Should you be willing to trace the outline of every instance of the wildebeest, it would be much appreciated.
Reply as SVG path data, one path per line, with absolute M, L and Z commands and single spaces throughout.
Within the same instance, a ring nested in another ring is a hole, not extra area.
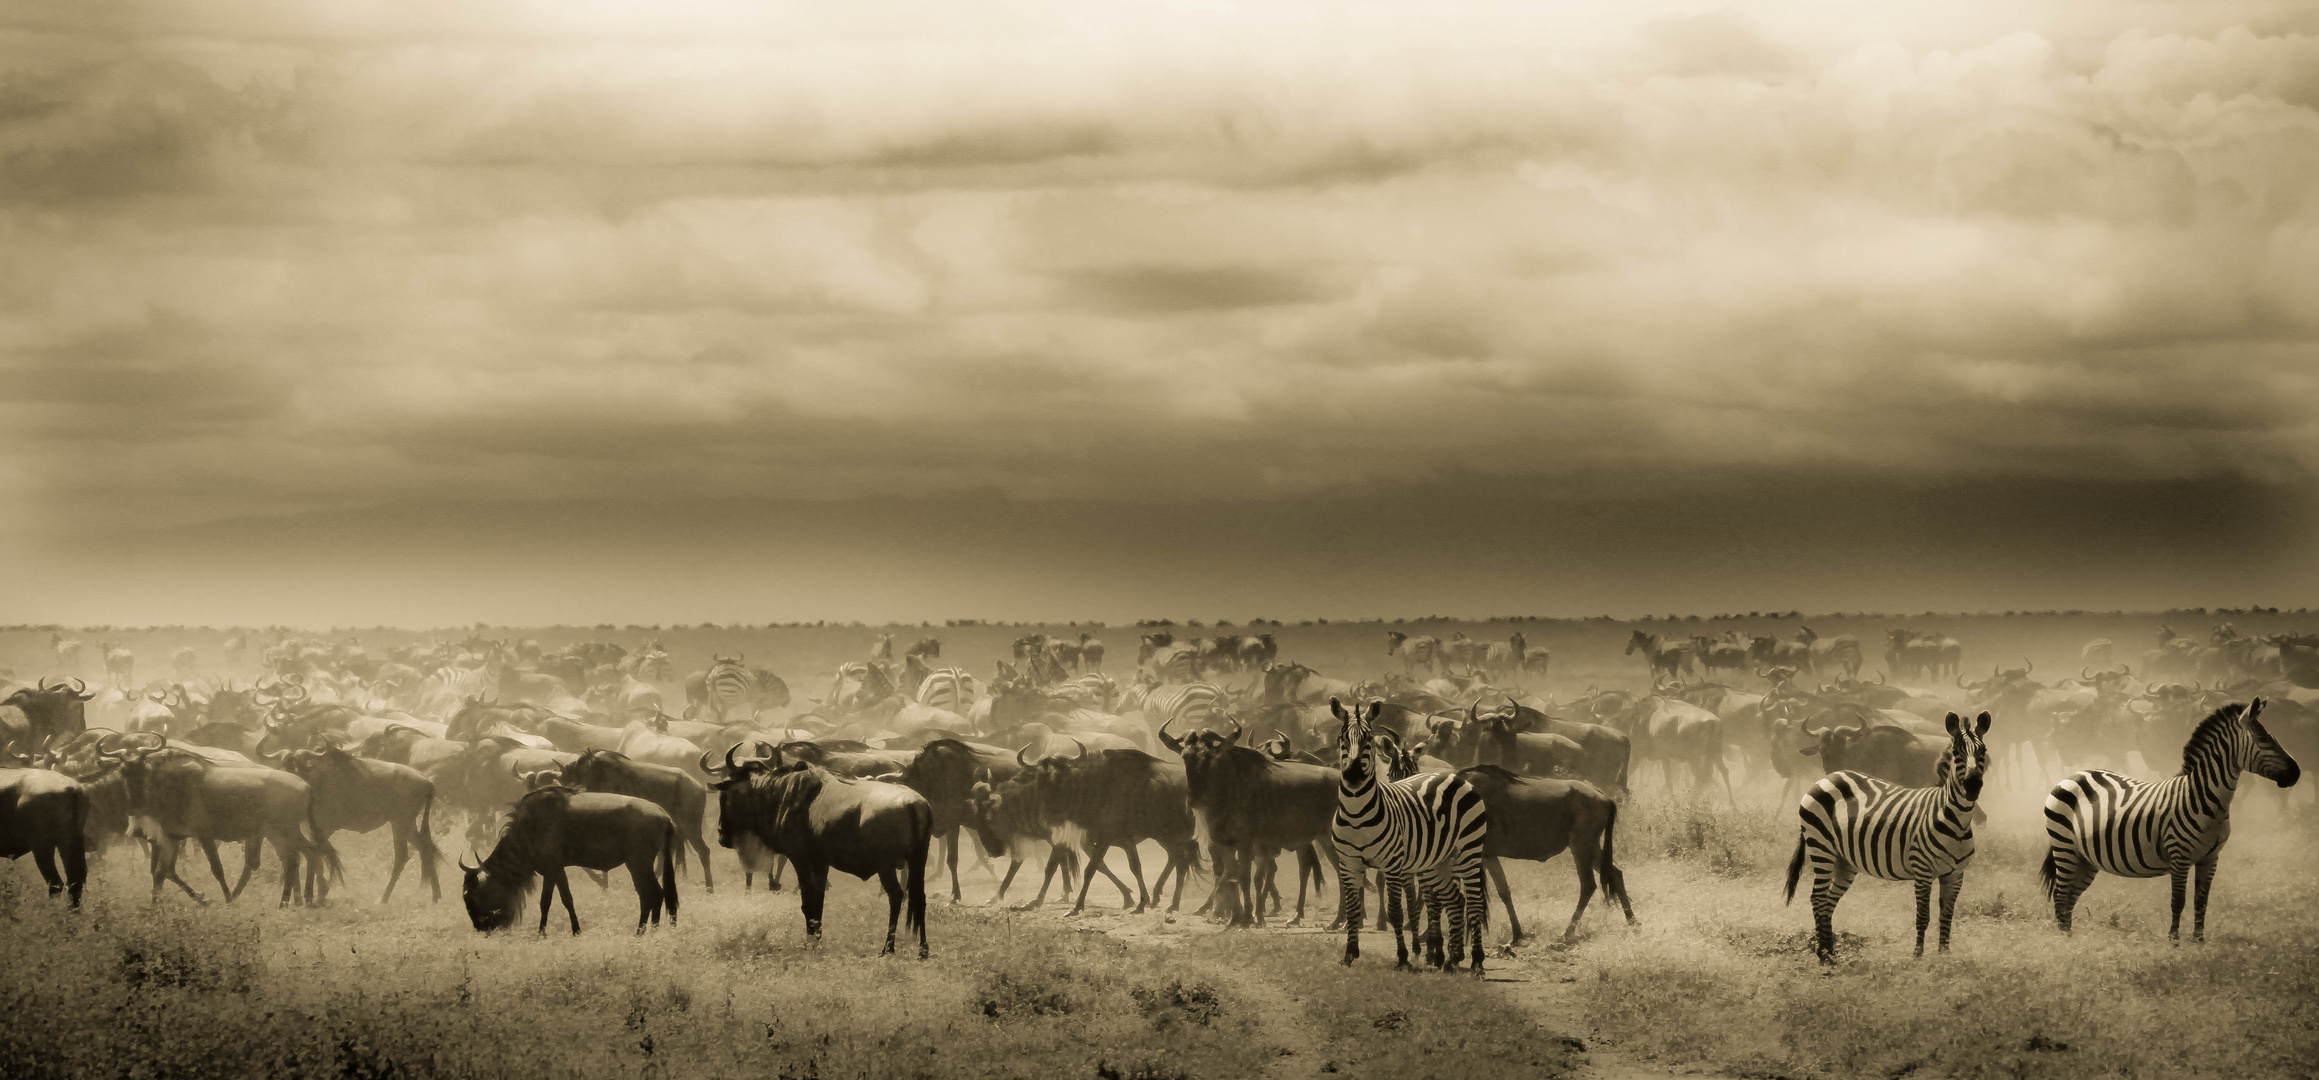
M 957 867 L 960 831 L 971 823 L 973 790 L 977 782 L 1002 782 L 1019 772 L 1018 755 L 1000 747 L 976 745 L 952 738 L 938 738 L 924 745 L 901 771 L 900 781 L 926 798 L 933 813 L 934 834 L 943 839 L 952 889 L 952 904 L 961 898 Z
M 1189 802 L 1207 832 L 1225 911 L 1220 911 L 1231 926 L 1262 925 L 1260 883 L 1251 881 L 1258 859 L 1271 863 L 1282 849 L 1302 852 L 1327 838 L 1339 778 L 1335 769 L 1273 760 L 1257 750 L 1237 744 L 1244 727 L 1236 720 L 1228 734 L 1204 729 L 1178 740 L 1163 725 L 1156 735 L 1168 749 L 1182 756 Z M 1300 871 L 1297 913 L 1290 925 L 1301 924 L 1305 910 L 1304 876 Z
M 1827 772 L 1855 771 L 1906 787 L 1930 787 L 1938 782 L 1936 771 L 1949 740 L 1919 734 L 1878 720 L 1875 714 L 1858 706 L 1838 706 L 1802 723 L 1798 732 L 1812 741 L 1798 748 L 1801 755 L 1818 757 Z M 1833 724 L 1831 719 L 1851 718 L 1849 725 Z
M 1143 911 L 1154 899 L 1145 884 L 1136 845 L 1146 839 L 1157 840 L 1170 857 L 1157 882 L 1163 883 L 1171 872 L 1177 878 L 1168 911 L 1179 908 L 1185 873 L 1197 860 L 1184 766 L 1158 760 L 1139 750 L 1112 749 L 1089 753 L 1081 743 L 1073 757 L 1053 755 L 1021 762 L 1040 790 L 1047 819 L 1059 843 L 1077 843 L 1088 861 L 1071 915 L 1082 911 L 1088 890 L 1110 847 L 1123 847 L 1138 889 L 1136 912 Z
M 1676 698 L 1653 695 L 1639 698 L 1622 714 L 1625 729 L 1639 751 L 1646 757 L 1659 760 L 1671 791 L 1674 765 L 1680 761 L 1689 767 L 1695 787 L 1705 783 L 1709 774 L 1721 774 L 1732 807 L 1737 805 L 1724 756 L 1724 739 L 1721 719 L 1707 710 Z
M 1519 944 L 1525 939 L 1500 859 L 1509 858 L 1543 862 L 1570 850 L 1579 882 L 1579 898 L 1562 939 L 1570 941 L 1596 889 L 1598 873 L 1605 893 L 1619 902 L 1630 926 L 1636 922 L 1621 872 L 1614 863 L 1617 804 L 1585 781 L 1522 777 L 1491 764 L 1461 770 L 1458 775 L 1481 794 L 1490 815 L 1482 859 L 1511 922 L 1513 943 Z
M 44 678 L 37 686 L 17 689 L 0 704 L 15 707 L 23 713 L 27 727 L 20 733 L 15 733 L 9 746 L 0 746 L 1 750 L 27 755 L 40 751 L 54 739 L 71 736 L 87 729 L 86 704 L 94 697 L 78 678 L 52 685 Z
M 1012 779 L 999 780 L 993 773 L 980 775 L 970 793 L 971 823 L 985 854 L 992 857 L 1007 853 L 1011 862 L 991 903 L 1000 902 L 1022 864 L 1021 845 L 1034 841 L 1048 845 L 1049 850 L 1038 894 L 1033 900 L 1016 906 L 1016 910 L 1032 910 L 1041 906 L 1058 869 L 1063 871 L 1066 893 L 1079 872 L 1076 849 L 1054 842 L 1035 780 L 1018 772 Z M 1120 889 L 1123 907 L 1133 902 L 1134 894 L 1116 874 L 1105 867 L 1101 871 Z
M 429 778 L 409 766 L 357 757 L 336 745 L 314 750 L 293 750 L 284 756 L 282 768 L 306 782 L 311 790 L 313 825 L 320 841 L 326 844 L 335 831 L 368 833 L 383 825 L 390 826 L 395 856 L 388 882 L 378 902 L 386 904 L 415 846 L 419 858 L 421 879 L 439 903 L 441 893 L 437 868 L 439 857 L 431 832 L 431 811 L 436 787 Z
M 1633 741 L 1627 734 L 1608 724 L 1563 720 L 1507 698 L 1514 715 L 1510 727 L 1513 732 L 1557 735 L 1577 744 L 1579 757 L 1569 768 L 1570 773 L 1614 797 L 1623 797 L 1628 790 Z M 1507 759 L 1502 756 L 1483 759 L 1503 765 Z
M 697 853 L 702 863 L 704 889 L 713 893 L 714 881 L 710 854 L 705 838 L 705 810 L 708 790 L 704 783 L 680 768 L 634 760 L 614 750 L 589 749 L 561 767 L 560 778 L 565 785 L 595 792 L 627 795 L 649 801 L 663 809 L 677 826 L 682 843 L 675 856 L 681 867 L 687 846 Z
M 259 864 L 263 841 L 272 844 L 283 867 L 280 903 L 286 907 L 294 897 L 313 904 L 324 861 L 336 872 L 339 859 L 313 821 L 311 788 L 303 779 L 272 768 L 216 764 L 186 749 L 166 748 L 132 752 L 122 763 L 130 816 L 140 822 L 150 843 L 153 898 L 158 901 L 164 882 L 175 882 L 191 899 L 204 900 L 175 871 L 180 841 L 191 838 L 200 844 L 228 902 L 236 899 Z M 246 861 L 238 881 L 228 888 L 215 846 L 220 842 L 243 842 Z M 299 892 L 299 869 L 302 857 L 309 865 L 304 890 Z
M 30 853 L 51 897 L 68 891 L 70 907 L 79 908 L 87 875 L 85 829 L 90 807 L 89 796 L 80 783 L 65 774 L 42 769 L 0 768 L 0 857 L 11 860 Z
M 560 891 L 573 935 L 581 932 L 565 868 L 574 865 L 600 872 L 627 866 L 640 904 L 637 934 L 643 934 L 647 921 L 657 924 L 664 909 L 671 927 L 676 923 L 679 895 L 674 863 L 681 841 L 675 825 L 664 810 L 648 801 L 618 794 L 583 792 L 559 784 L 534 789 L 518 799 L 493 851 L 477 866 L 460 863 L 465 876 L 461 894 L 474 928 L 485 933 L 513 926 L 535 877 L 546 882 L 541 896 L 539 933 L 544 935 L 554 899 Z
M 1586 753 L 1574 740 L 1558 734 L 1521 731 L 1519 707 L 1509 700 L 1507 707 L 1482 716 L 1478 703 L 1469 707 L 1464 721 L 1436 720 L 1429 725 L 1433 736 L 1427 745 L 1435 755 L 1459 768 L 1491 764 L 1522 775 L 1579 777 Z
M 844 778 L 808 762 L 785 762 L 779 749 L 759 743 L 764 756 L 735 760 L 735 747 L 726 751 L 723 766 L 712 766 L 704 752 L 698 766 L 711 777 L 720 799 L 719 844 L 733 848 L 737 834 L 749 832 L 766 848 L 795 864 L 808 939 L 819 939 L 828 874 L 832 868 L 864 879 L 877 875 L 889 901 L 889 927 L 881 955 L 894 952 L 896 925 L 907 899 L 909 929 L 917 931 L 921 960 L 928 954 L 925 930 L 925 866 L 933 835 L 934 813 L 924 796 L 903 785 Z

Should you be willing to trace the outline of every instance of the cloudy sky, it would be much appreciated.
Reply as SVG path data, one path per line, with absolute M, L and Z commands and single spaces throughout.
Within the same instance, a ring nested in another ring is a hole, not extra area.
M 756 0 L 228 0 L 200 3 L 0 3 L 0 544 L 21 618 L 90 622 L 1099 618 L 1700 610 L 2319 604 L 2319 5 L 2260 2 L 1228 3 L 775 4 Z

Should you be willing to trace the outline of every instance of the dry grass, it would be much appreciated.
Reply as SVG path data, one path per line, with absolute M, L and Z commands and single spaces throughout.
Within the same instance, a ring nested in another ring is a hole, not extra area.
M 2243 1076 L 2307 1074 L 2319 1056 L 2319 917 L 2307 902 L 2314 859 L 2309 822 L 2280 823 L 2265 791 L 2241 804 L 2239 828 L 2221 862 L 2205 945 L 2167 945 L 2167 882 L 2101 879 L 2079 907 L 2077 935 L 2061 936 L 2033 876 L 2042 845 L 2017 817 L 1991 826 L 1960 901 L 1952 954 L 1912 959 L 1914 894 L 1907 884 L 1860 880 L 1836 910 L 1840 963 L 1825 969 L 1811 955 L 1809 897 L 1783 907 L 1779 889 L 1794 836 L 1793 817 L 1761 809 L 1704 811 L 1645 796 L 1622 816 L 1629 883 L 1643 926 L 1631 931 L 1591 913 L 1580 945 L 1542 960 L 1568 983 L 1592 1031 L 1639 1059 L 1759 1076 Z M 1567 868 L 1559 865 L 1517 877 L 1517 902 L 1544 927 L 1559 926 L 1571 893 Z
M 15 1077 L 155 1076 L 394 1077 L 628 1075 L 700 1077 L 1244 1077 L 1318 1074 L 1325 1062 L 1345 1076 L 1541 1076 L 1527 1061 L 1451 1066 L 1443 1052 L 1517 1043 L 1532 1035 L 1530 1017 L 1487 985 L 1463 978 L 1394 974 L 1373 962 L 1347 972 L 1336 963 L 1339 936 L 1182 933 L 1161 943 L 1125 942 L 1095 931 L 1125 922 L 1113 915 L 1067 923 L 1054 916 L 934 906 L 930 962 L 877 958 L 885 910 L 874 883 L 842 882 L 833 888 L 824 945 L 806 948 L 794 894 L 684 891 L 681 926 L 639 938 L 624 932 L 635 903 L 619 874 L 607 893 L 580 882 L 581 937 L 564 934 L 560 909 L 545 940 L 525 931 L 486 937 L 470 930 L 454 896 L 437 907 L 401 899 L 385 908 L 342 898 L 373 894 L 384 836 L 342 839 L 352 883 L 330 907 L 309 911 L 240 903 L 199 908 L 175 895 L 149 907 L 139 862 L 118 853 L 93 876 L 86 910 L 76 915 L 47 900 L 29 866 L 0 872 L 0 916 L 11 951 L 0 971 L 0 1075 Z M 1392 1030 L 1334 1018 L 1403 1015 Z

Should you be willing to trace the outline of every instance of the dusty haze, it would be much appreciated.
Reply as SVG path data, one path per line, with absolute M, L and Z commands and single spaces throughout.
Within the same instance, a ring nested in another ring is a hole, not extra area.
M 2226 3 L 1596 5 L 950 4 L 841 16 L 811 4 L 0 4 L 0 400 L 0 539 L 19 620 L 351 623 L 1300 616 L 2319 604 L 2319 17 L 2308 4 Z

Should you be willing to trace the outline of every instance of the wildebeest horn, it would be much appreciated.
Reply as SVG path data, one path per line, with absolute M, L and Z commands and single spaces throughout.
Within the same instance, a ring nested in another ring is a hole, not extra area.
M 2130 665 L 2124 664 L 2120 664 L 2120 674 L 2124 677 L 2133 677 L 2130 669 Z
M 86 683 L 76 676 L 71 678 L 73 686 L 73 693 L 77 695 L 86 695 Z
M 2079 678 L 2079 682 L 2089 682 L 2093 679 L 2090 673 L 2090 667 L 2081 668 L 2081 674 Z
M 2026 675 L 2034 671 L 2034 661 L 2025 656 L 2024 658 L 2026 667 L 2024 673 Z
M 1294 748 L 1293 743 L 1293 739 L 1280 729 L 1275 728 L 1273 732 L 1274 737 L 1280 741 L 1288 751 L 1293 752 Z
M 1076 738 L 1069 738 L 1077 748 L 1077 753 L 1069 760 L 1076 761 L 1084 757 L 1087 751 L 1087 749 L 1081 741 Z
M 1886 670 L 1879 668 L 1879 681 L 1878 685 L 1882 686 L 1888 683 Z
M 1171 752 L 1180 754 L 1182 749 L 1182 741 L 1171 737 L 1168 733 L 1168 728 L 1175 717 L 1172 714 L 1164 720 L 1160 728 L 1154 733 L 1163 746 Z
M 1968 685 L 1963 683 L 1961 679 L 1961 674 L 1957 674 L 1953 676 L 1953 680 L 1958 688 L 1965 689 L 1972 689 Z
M 472 850 L 463 851 L 457 862 L 463 872 L 473 873 L 481 869 L 481 865 L 470 865 L 469 860 Z
M 1237 716 L 1233 716 L 1233 731 L 1224 739 L 1227 745 L 1236 743 L 1243 731 L 1244 726 Z
M 1032 763 L 1027 760 L 1026 755 L 1030 747 L 1028 743 L 1023 747 L 1018 749 L 1017 760 L 1019 766 L 1026 768 L 1030 768 Z
M 1799 726 L 1798 730 L 1801 734 L 1812 737 L 1817 737 L 1825 731 L 1830 729 L 1824 727 L 1817 730 L 1813 730 L 1811 720 L 1805 720 Z

